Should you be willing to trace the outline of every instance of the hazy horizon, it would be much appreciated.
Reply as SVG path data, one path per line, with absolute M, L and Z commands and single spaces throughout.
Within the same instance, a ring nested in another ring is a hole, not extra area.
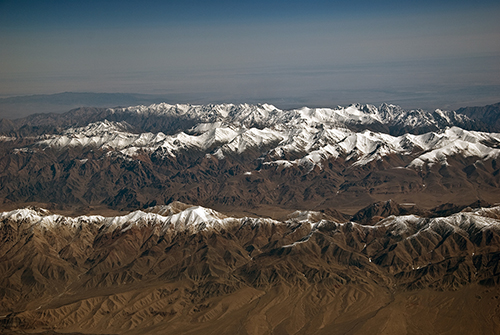
M 329 106 L 352 103 L 396 103 L 406 108 L 453 109 L 468 105 L 483 105 L 500 101 L 500 4 L 495 1 L 483 1 L 474 4 L 467 1 L 442 1 L 438 4 L 431 1 L 409 2 L 393 1 L 344 3 L 340 1 L 319 1 L 312 3 L 297 1 L 258 1 L 250 3 L 183 1 L 117 1 L 76 3 L 61 1 L 38 2 L 28 1 L 1 1 L 0 7 L 0 96 L 6 96 L 57 93 L 61 92 L 132 93 L 155 94 L 182 98 L 180 102 L 266 102 L 285 105 Z

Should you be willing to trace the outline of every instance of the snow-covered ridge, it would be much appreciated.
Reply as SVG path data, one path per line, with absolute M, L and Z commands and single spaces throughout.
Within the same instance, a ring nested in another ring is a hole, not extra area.
M 266 104 L 253 105 L 247 104 L 237 104 L 200 105 L 180 104 L 172 105 L 164 103 L 147 106 L 142 105 L 138 106 L 134 106 L 118 109 L 112 109 L 112 113 L 134 113 L 147 116 L 154 115 L 176 117 L 181 117 L 188 119 L 196 120 L 201 123 L 210 123 L 223 121 L 229 124 L 252 126 L 256 123 L 267 123 L 277 115 L 283 112 L 272 105 Z
M 13 137 L 12 137 L 0 135 L 0 142 L 4 142 L 13 141 L 17 138 Z
M 122 123 L 110 122 L 106 120 L 90 124 L 86 127 L 67 129 L 63 135 L 54 135 L 49 138 L 39 141 L 37 145 L 53 147 L 59 149 L 63 149 L 66 147 L 95 147 L 107 150 L 118 151 L 127 156 L 134 156 L 140 149 L 152 152 L 161 149 L 161 151 L 175 157 L 175 151 L 194 149 L 205 150 L 217 143 L 227 143 L 236 137 L 240 133 L 236 130 L 228 127 L 200 127 L 204 132 L 199 135 L 191 135 L 181 132 L 173 136 L 166 135 L 162 132 L 156 133 L 144 133 L 138 134 L 129 132 L 125 130 L 127 125 Z
M 297 211 L 291 214 L 288 220 L 284 222 L 263 218 L 238 218 L 228 217 L 211 209 L 198 206 L 183 205 L 184 209 L 180 211 L 176 203 L 154 210 L 158 212 L 171 213 L 166 215 L 138 210 L 122 216 L 108 217 L 97 215 L 90 216 L 68 217 L 51 213 L 44 209 L 29 207 L 0 213 L 0 227 L 10 222 L 27 224 L 34 229 L 43 229 L 48 230 L 60 227 L 81 228 L 87 225 L 95 225 L 104 232 L 118 230 L 124 232 L 135 227 L 151 227 L 163 233 L 170 232 L 185 232 L 195 233 L 205 230 L 218 230 L 223 227 L 266 224 L 302 224 L 310 229 L 309 238 L 320 227 L 329 222 L 337 230 L 348 224 L 359 229 L 380 229 L 395 236 L 401 236 L 407 239 L 415 238 L 419 234 L 435 231 L 467 231 L 471 229 L 500 229 L 500 206 L 489 208 L 482 208 L 467 212 L 460 212 L 447 217 L 423 218 L 413 215 L 387 217 L 373 226 L 366 226 L 353 222 L 337 223 L 324 220 L 319 212 L 303 211 Z M 308 238 L 306 238 L 301 242 L 306 242 Z
M 401 237 L 405 240 L 411 240 L 417 238 L 420 234 L 438 236 L 444 233 L 456 233 L 467 236 L 471 230 L 476 231 L 491 229 L 500 230 L 500 206 L 497 207 L 477 209 L 473 211 L 456 213 L 446 217 L 427 218 L 414 215 L 390 216 L 378 222 L 374 226 L 360 224 L 355 222 L 334 223 L 323 220 L 315 222 L 309 222 L 311 225 L 311 233 L 303 239 L 305 243 L 314 231 L 328 223 L 330 226 L 340 230 L 347 225 L 350 229 L 355 228 L 361 230 L 380 230 L 386 234 L 395 237 Z M 291 247 L 298 243 L 294 243 Z
M 175 156 L 178 151 L 193 149 L 213 154 L 220 158 L 226 153 L 242 154 L 250 148 L 274 147 L 261 154 L 268 156 L 267 165 L 320 165 L 323 160 L 341 157 L 352 160 L 352 164 L 361 165 L 394 154 L 415 156 L 408 167 L 419 167 L 425 164 L 447 164 L 446 158 L 457 154 L 466 157 L 477 157 L 482 160 L 500 156 L 500 149 L 490 147 L 482 143 L 500 143 L 500 134 L 469 131 L 454 127 L 438 132 L 432 132 L 420 135 L 405 134 L 399 137 L 370 131 L 356 132 L 345 129 L 319 129 L 306 126 L 294 128 L 277 127 L 260 129 L 256 128 L 239 128 L 205 124 L 196 127 L 197 134 L 192 135 L 181 132 L 172 136 L 161 133 L 148 133 L 136 134 L 127 132 L 115 127 L 103 127 L 93 123 L 89 132 L 70 129 L 63 135 L 56 135 L 38 142 L 39 145 L 62 149 L 66 147 L 86 147 L 91 146 L 119 153 L 133 158 L 139 151 L 154 152 L 160 151 L 165 155 Z M 290 161 L 284 159 L 288 152 L 303 157 Z M 100 134 L 97 129 L 102 129 Z
M 139 106 L 110 110 L 114 113 L 134 113 L 144 115 L 168 115 L 174 117 L 187 117 L 198 122 L 192 127 L 173 135 L 162 133 L 134 132 L 134 126 L 126 122 L 99 121 L 83 127 L 66 129 L 62 134 L 41 136 L 37 144 L 42 147 L 52 147 L 61 150 L 70 147 L 94 147 L 132 158 L 140 152 L 153 153 L 175 157 L 179 151 L 198 150 L 223 160 L 227 153 L 244 154 L 248 149 L 257 148 L 265 159 L 264 164 L 287 167 L 295 165 L 322 166 L 323 160 L 341 157 L 355 165 L 361 165 L 394 154 L 412 157 L 407 167 L 417 168 L 427 164 L 447 164 L 447 157 L 458 154 L 467 157 L 477 157 L 481 160 L 498 157 L 500 153 L 500 134 L 469 131 L 456 127 L 446 127 L 438 131 L 418 135 L 408 134 L 393 136 L 386 133 L 367 130 L 358 132 L 349 129 L 346 125 L 365 124 L 397 124 L 405 121 L 401 126 L 436 125 L 468 117 L 438 110 L 430 114 L 423 111 L 405 111 L 397 106 L 384 104 L 378 108 L 370 105 L 353 105 L 343 108 L 303 108 L 285 111 L 268 104 L 260 105 L 169 105 L 164 103 L 147 106 Z M 290 155 L 301 158 L 286 160 Z
M 95 225 L 108 231 L 118 230 L 125 231 L 134 227 L 153 226 L 163 232 L 169 231 L 176 232 L 188 231 L 194 233 L 204 230 L 211 229 L 218 229 L 228 225 L 237 224 L 242 224 L 247 218 L 239 219 L 228 217 L 211 209 L 199 206 L 192 206 L 184 205 L 185 209 L 179 211 L 175 204 L 166 206 L 160 209 L 156 209 L 157 213 L 138 210 L 122 216 L 108 217 L 97 215 L 87 216 L 69 217 L 57 214 L 53 214 L 45 209 L 29 207 L 0 213 L 0 227 L 8 221 L 20 223 L 27 223 L 34 228 L 41 229 L 52 229 L 63 226 L 73 228 L 80 228 L 86 225 Z M 261 219 L 269 223 L 278 223 L 280 222 L 268 219 Z M 171 213 L 166 215 L 159 214 L 159 213 Z
M 462 212 L 451 215 L 447 217 L 439 217 L 430 219 L 426 218 L 421 218 L 415 215 L 399 216 L 391 216 L 378 222 L 374 227 L 383 227 L 388 230 L 397 235 L 407 235 L 406 239 L 412 239 L 421 234 L 435 234 L 432 232 L 447 232 L 451 233 L 456 232 L 462 232 L 463 235 L 472 228 L 476 230 L 491 229 L 489 228 L 500 229 L 500 207 L 494 207 L 492 208 L 483 208 L 470 212 Z M 491 214 L 496 212 L 496 216 Z
M 156 115 L 176 117 L 181 117 L 206 123 L 221 122 L 237 126 L 254 127 L 271 127 L 277 124 L 285 124 L 295 126 L 301 124 L 312 126 L 333 125 L 339 127 L 350 125 L 369 124 L 397 125 L 401 127 L 408 126 L 412 127 L 433 125 L 437 127 L 452 126 L 459 122 L 465 122 L 469 120 L 467 116 L 458 114 L 452 111 L 445 111 L 437 110 L 431 113 L 421 110 L 404 110 L 398 106 L 383 103 L 381 106 L 353 104 L 347 107 L 325 108 L 313 108 L 303 107 L 298 109 L 282 110 L 270 104 L 259 104 L 255 105 L 245 104 L 192 105 L 188 104 L 179 104 L 173 105 L 162 103 L 148 106 L 141 105 L 112 110 L 113 113 L 134 113 L 142 115 Z

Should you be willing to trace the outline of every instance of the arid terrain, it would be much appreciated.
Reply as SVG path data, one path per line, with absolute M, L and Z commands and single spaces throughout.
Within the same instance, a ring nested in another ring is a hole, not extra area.
M 327 109 L 280 110 L 270 105 L 211 105 L 201 106 L 163 104 L 110 109 L 82 108 L 63 114 L 37 114 L 18 120 L 0 120 L 0 332 L 6 334 L 452 334 L 500 334 L 500 137 L 498 126 L 499 104 L 453 111 L 406 111 L 394 105 L 356 105 Z
M 17 120 L 0 120 L 0 209 L 9 210 L 29 204 L 75 214 L 87 214 L 95 208 L 127 211 L 178 201 L 206 206 L 224 212 L 266 215 L 277 218 L 291 210 L 336 210 L 351 215 L 374 202 L 392 200 L 401 203 L 413 203 L 422 208 L 429 209 L 447 203 L 466 205 L 478 200 L 493 204 L 499 202 L 500 173 L 498 161 L 500 146 L 499 126 L 492 120 L 500 115 L 499 105 L 464 109 L 468 114 L 438 110 L 431 113 L 420 110 L 407 111 L 393 105 L 354 105 L 332 109 L 303 109 L 284 111 L 270 105 L 209 105 L 203 106 L 159 104 L 116 109 L 82 108 L 63 114 L 37 114 Z
M 500 242 L 500 207 L 458 213 L 445 218 L 426 219 L 415 216 L 391 216 L 372 226 L 328 220 L 321 213 L 295 212 L 284 222 L 269 219 L 231 218 L 205 208 L 176 203 L 152 208 L 146 212 L 134 212 L 123 218 L 86 217 L 68 218 L 37 209 L 24 209 L 2 214 L 2 291 L 1 320 L 3 329 L 13 332 L 31 331 L 41 333 L 49 331 L 87 333 L 163 334 L 167 333 L 276 334 L 363 334 L 369 332 L 395 334 L 450 333 L 473 334 L 495 333 L 499 329 L 500 301 Z

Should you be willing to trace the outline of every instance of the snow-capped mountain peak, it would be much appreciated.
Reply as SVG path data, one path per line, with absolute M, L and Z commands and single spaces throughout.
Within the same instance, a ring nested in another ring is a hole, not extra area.
M 133 126 L 125 121 L 98 121 L 83 127 L 66 129 L 62 134 L 41 138 L 37 145 L 63 149 L 67 147 L 96 147 L 133 158 L 139 151 L 151 153 L 161 151 L 163 155 L 174 156 L 181 151 L 196 150 L 222 158 L 224 154 L 233 153 L 241 155 L 253 148 L 261 151 L 266 165 L 291 166 L 295 165 L 320 166 L 324 160 L 343 157 L 353 164 L 361 165 L 394 154 L 411 157 L 408 167 L 420 167 L 424 164 L 446 164 L 446 157 L 458 154 L 468 157 L 477 156 L 480 160 L 499 156 L 499 149 L 493 144 L 500 143 L 500 135 L 466 130 L 455 126 L 440 128 L 438 122 L 456 120 L 456 114 L 439 110 L 429 114 L 421 110 L 406 111 L 397 106 L 384 104 L 378 108 L 372 105 L 351 105 L 347 107 L 329 108 L 303 108 L 285 111 L 268 104 L 256 105 L 241 104 L 199 105 L 171 105 L 163 103 L 149 106 L 136 106 L 113 111 L 117 113 L 131 113 L 185 117 L 194 122 L 194 126 L 172 135 L 148 132 L 132 133 Z M 402 127 L 430 127 L 434 125 L 437 130 L 421 134 L 405 134 L 398 136 L 368 129 L 357 131 L 349 126 L 372 125 L 385 126 L 396 123 Z M 300 157 L 289 161 L 289 156 Z

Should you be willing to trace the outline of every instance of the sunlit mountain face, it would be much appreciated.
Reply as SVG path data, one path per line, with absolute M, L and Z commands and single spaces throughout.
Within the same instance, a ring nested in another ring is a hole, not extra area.
M 0 330 L 7 334 L 200 334 L 420 334 L 424 333 L 491 334 L 499 332 L 500 298 L 500 177 L 498 159 L 500 152 L 499 106 L 495 105 L 447 111 L 407 110 L 392 104 L 315 108 L 281 109 L 269 104 L 174 105 L 164 103 L 115 108 L 78 108 L 62 114 L 38 114 L 19 119 L 0 120 Z
M 2 271 L 0 278 L 2 289 L 2 332 L 10 334 L 29 332 L 46 335 L 47 331 L 93 334 L 149 334 L 211 332 L 251 334 L 278 333 L 341 334 L 352 328 L 355 335 L 368 332 L 397 334 L 403 327 L 410 334 L 426 329 L 447 328 L 458 333 L 495 333 L 498 328 L 494 318 L 500 311 L 498 262 L 500 253 L 500 207 L 473 208 L 445 217 L 428 218 L 416 215 L 392 215 L 373 224 L 361 224 L 338 219 L 317 210 L 291 212 L 285 220 L 244 217 L 230 217 L 210 209 L 174 202 L 167 206 L 156 206 L 122 216 L 106 217 L 100 215 L 68 217 L 33 207 L 4 212 L 0 215 Z M 475 319 L 451 318 L 469 314 L 472 309 L 477 314 Z
M 141 0 L 71 1 L 0 0 L 0 334 L 71 335 L 345 335 L 500 334 L 500 0 L 343 1 L 330 0 L 176 1 Z
M 322 210 L 333 208 L 351 214 L 374 202 L 392 200 L 402 203 L 414 203 L 426 210 L 448 202 L 465 205 L 480 199 L 493 204 L 498 201 L 499 169 L 497 161 L 500 150 L 499 124 L 495 123 L 494 116 L 498 115 L 498 105 L 461 111 L 442 111 L 406 110 L 394 105 L 354 105 L 331 108 L 306 108 L 283 110 L 269 104 L 255 105 L 172 105 L 162 104 L 121 108 L 79 108 L 63 114 L 40 114 L 21 119 L 2 121 L 2 144 L 0 197 L 6 210 L 25 203 L 31 203 L 50 208 L 71 209 L 79 208 L 84 212 L 91 207 L 99 206 L 114 210 L 134 210 L 177 200 L 232 212 L 236 210 L 252 213 L 255 208 L 293 209 Z

